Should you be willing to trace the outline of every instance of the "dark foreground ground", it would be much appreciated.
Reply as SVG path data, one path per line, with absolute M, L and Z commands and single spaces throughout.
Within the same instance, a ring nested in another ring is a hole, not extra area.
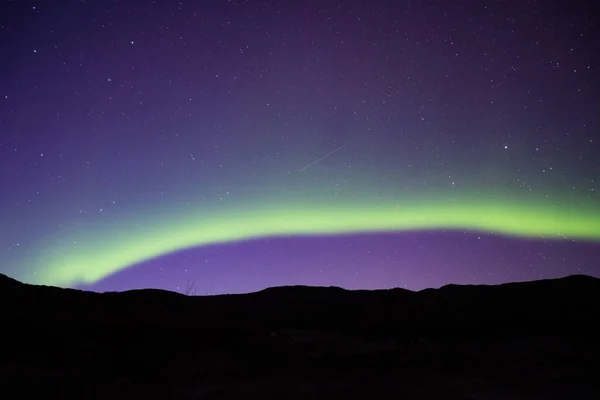
M 0 398 L 227 399 L 600 399 L 599 327 L 600 279 L 576 275 L 562 279 L 494 286 L 447 286 L 440 289 L 414 292 L 397 289 L 382 291 L 348 291 L 337 288 L 292 287 L 272 288 L 254 294 L 204 297 L 189 297 L 165 291 L 149 290 L 102 294 L 22 284 L 0 274 Z

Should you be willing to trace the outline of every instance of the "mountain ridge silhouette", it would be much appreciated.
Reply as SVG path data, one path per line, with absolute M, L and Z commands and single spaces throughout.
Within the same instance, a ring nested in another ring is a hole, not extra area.
M 475 388 L 497 398 L 512 398 L 531 392 L 542 398 L 600 398 L 599 343 L 600 279 L 582 275 L 547 280 L 490 285 L 452 285 L 418 291 L 402 289 L 350 290 L 337 287 L 281 286 L 245 294 L 194 296 L 154 289 L 101 293 L 25 284 L 0 273 L 0 325 L 3 329 L 3 346 L 0 361 L 0 394 L 3 398 L 47 396 L 59 398 L 292 398 L 423 398 L 447 398 L 451 390 L 465 398 Z

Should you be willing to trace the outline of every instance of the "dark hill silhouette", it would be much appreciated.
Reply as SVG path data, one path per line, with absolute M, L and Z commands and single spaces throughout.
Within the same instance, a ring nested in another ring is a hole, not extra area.
M 0 325 L 3 339 L 0 357 L 0 397 L 5 398 L 182 398 L 444 398 L 468 399 L 491 398 L 599 398 L 600 366 L 599 327 L 600 279 L 580 275 L 559 279 L 488 286 L 451 286 L 414 292 L 402 289 L 353 291 L 335 287 L 280 286 L 245 295 L 191 296 L 155 289 L 100 293 L 25 284 L 0 274 Z

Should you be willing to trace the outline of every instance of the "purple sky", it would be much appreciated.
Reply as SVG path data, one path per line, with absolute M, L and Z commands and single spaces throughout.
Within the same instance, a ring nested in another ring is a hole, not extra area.
M 417 290 L 429 287 L 439 287 L 449 283 L 466 284 L 495 284 L 503 282 L 524 281 L 560 277 L 572 274 L 597 275 L 600 252 L 596 243 L 551 242 L 539 240 L 525 240 L 473 233 L 430 232 L 418 234 L 384 234 L 294 238 L 262 239 L 183 251 L 140 264 L 116 274 L 94 285 L 81 287 L 100 291 L 123 290 L 134 288 L 156 287 L 185 292 L 192 284 L 196 294 L 241 293 L 255 291 L 272 286 L 295 285 L 339 286 L 350 289 L 374 289 L 400 287 Z
M 208 215 L 233 208 L 241 213 L 258 203 L 294 217 L 294 203 L 355 205 L 357 211 L 404 202 L 430 202 L 448 198 L 479 206 L 491 199 L 506 203 L 507 211 L 528 205 L 557 208 L 557 222 L 568 227 L 570 215 L 600 215 L 600 22 L 593 1 L 438 2 L 434 1 L 227 1 L 83 1 L 3 2 L 0 8 L 0 147 L 0 272 L 25 281 L 53 284 L 65 279 L 58 271 L 74 259 L 80 264 L 68 266 L 72 275 L 92 267 L 74 255 L 88 252 L 90 260 L 126 259 L 109 238 L 120 235 L 142 246 L 133 233 L 138 216 L 144 215 L 146 248 L 153 243 L 153 233 L 172 229 L 174 215 Z M 187 281 L 195 281 L 198 293 L 236 293 L 287 284 L 335 285 L 350 288 L 406 287 L 416 289 L 454 283 L 493 283 L 555 277 L 578 273 L 600 275 L 599 241 L 520 239 L 470 232 L 405 232 L 385 234 L 267 239 L 202 247 L 167 254 L 134 266 L 126 265 L 84 287 L 102 291 L 154 286 L 179 291 Z M 98 239 L 80 251 L 80 238 L 90 235 Z

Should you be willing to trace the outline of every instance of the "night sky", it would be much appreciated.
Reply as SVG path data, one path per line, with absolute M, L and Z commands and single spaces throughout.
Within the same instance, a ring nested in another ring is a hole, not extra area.
M 399 287 L 415 290 L 449 284 L 489 284 L 586 274 L 600 276 L 600 16 L 594 1 L 241 1 L 61 1 L 2 1 L 0 16 L 0 272 L 26 282 L 103 291 L 150 287 L 187 291 L 193 282 L 196 294 L 235 293 L 260 290 L 268 286 L 301 284 L 373 289 Z

